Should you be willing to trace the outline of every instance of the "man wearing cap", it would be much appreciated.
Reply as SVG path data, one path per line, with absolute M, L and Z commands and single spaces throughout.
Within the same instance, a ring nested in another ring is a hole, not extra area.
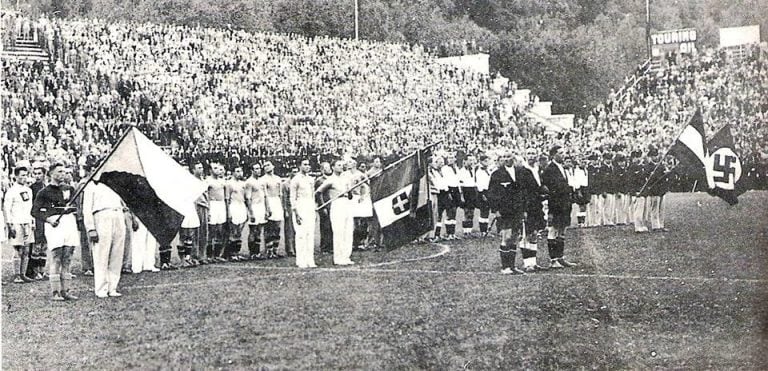
M 31 215 L 33 201 L 32 194 L 32 190 L 26 185 L 28 170 L 26 167 L 17 167 L 14 171 L 15 178 L 12 186 L 7 190 L 3 206 L 3 210 L 7 227 L 8 238 L 16 253 L 14 257 L 14 283 L 24 283 L 33 282 L 34 280 L 26 276 L 26 272 L 29 260 L 29 252 L 34 241 L 33 224 L 34 221 Z
M 570 224 L 570 217 L 572 209 L 572 195 L 573 189 L 569 184 L 566 172 L 562 164 L 564 155 L 562 149 L 559 145 L 555 145 L 550 150 L 549 156 L 551 161 L 542 174 L 542 183 L 548 190 L 548 200 L 549 214 L 548 219 L 549 225 L 547 237 L 548 247 L 551 263 L 550 267 L 555 269 L 575 266 L 576 264 L 568 261 L 564 258 L 565 238 L 565 230 Z
M 519 178 L 523 168 L 515 166 L 516 160 L 516 154 L 512 149 L 501 156 L 503 163 L 501 167 L 492 173 L 489 183 L 488 198 L 494 211 L 498 211 L 497 225 L 502 237 L 499 249 L 502 269 L 501 274 L 525 274 L 515 266 L 516 251 L 526 207 L 526 199 L 523 187 Z

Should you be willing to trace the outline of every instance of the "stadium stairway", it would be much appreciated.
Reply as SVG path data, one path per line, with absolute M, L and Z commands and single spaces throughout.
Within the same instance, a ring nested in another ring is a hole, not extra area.
M 39 46 L 39 44 L 32 40 L 16 39 L 15 45 L 4 47 L 0 56 L 5 59 L 16 60 L 45 61 L 49 60 L 50 56 L 49 53 Z

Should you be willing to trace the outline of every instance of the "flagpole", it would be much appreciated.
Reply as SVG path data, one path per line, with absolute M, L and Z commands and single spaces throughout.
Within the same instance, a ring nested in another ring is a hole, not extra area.
M 125 139 L 134 127 L 132 125 L 129 129 L 124 132 L 110 151 L 101 161 L 95 170 L 90 173 L 86 181 L 82 182 L 74 194 L 70 199 L 66 206 L 70 206 L 79 195 L 84 189 L 88 183 L 92 181 L 94 176 L 101 170 L 106 163 L 109 158 L 116 150 L 119 146 Z
M 648 177 L 638 193 L 641 196 L 643 191 L 644 191 L 650 180 L 655 174 L 659 167 L 663 162 L 666 157 L 674 146 L 676 142 L 689 124 L 691 120 L 692 116 L 685 121 L 685 124 L 679 132 L 672 144 L 668 147 L 666 151 L 654 168 L 652 172 Z M 657 180 L 651 185 L 654 185 L 659 181 Z M 700 109 L 697 108 L 693 115 Z
M 387 170 L 417 154 L 421 151 L 431 148 L 438 144 L 444 142 L 442 140 L 421 148 L 380 170 L 376 173 L 362 180 L 355 184 L 350 188 L 331 199 L 325 202 L 320 206 L 316 208 L 316 212 L 322 209 L 334 201 L 342 197 L 345 197 L 345 194 L 359 187 L 382 174 Z

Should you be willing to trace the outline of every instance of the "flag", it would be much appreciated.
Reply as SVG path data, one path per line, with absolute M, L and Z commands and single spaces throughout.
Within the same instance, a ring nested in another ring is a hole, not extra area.
M 691 182 L 696 181 L 703 183 L 706 179 L 706 158 L 704 124 L 699 110 L 696 111 L 669 151 L 677 160 L 679 164 L 675 167 L 674 171 L 683 176 L 687 177 Z
M 733 139 L 729 125 L 725 125 L 711 138 L 707 144 L 707 182 L 710 194 L 720 197 L 731 205 L 738 203 L 738 195 L 743 194 L 746 189 L 740 181 L 742 173 L 741 161 L 735 150 Z
M 380 225 L 384 244 L 390 248 L 396 248 L 404 245 L 416 239 L 433 228 L 432 212 L 428 197 L 429 193 L 427 178 L 428 161 L 431 149 L 422 149 L 395 163 L 384 169 L 378 176 L 371 179 L 371 196 L 373 201 L 374 213 Z
M 103 183 L 115 191 L 161 245 L 168 245 L 176 235 L 184 218 L 183 214 L 189 214 L 194 202 L 206 189 L 206 185 L 192 175 L 138 130 L 133 127 L 116 145 L 92 178 L 96 182 Z

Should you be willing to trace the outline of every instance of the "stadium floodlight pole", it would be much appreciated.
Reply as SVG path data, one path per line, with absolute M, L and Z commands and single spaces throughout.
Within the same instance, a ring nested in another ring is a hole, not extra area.
M 651 25 L 650 27 L 651 17 L 650 0 L 646 0 L 646 35 L 647 56 L 650 60 L 651 56 L 651 44 L 650 33 Z
M 433 147 L 443 142 L 442 140 L 419 149 L 382 169 L 370 176 L 360 181 L 345 191 L 341 193 L 332 199 L 325 202 L 323 204 L 316 208 L 316 212 L 322 209 L 330 204 L 334 201 L 342 197 L 346 197 L 346 194 L 368 182 L 371 180 L 380 176 L 387 170 L 404 161 L 415 155 L 418 155 L 419 152 Z
M 359 0 L 354 0 L 354 24 L 355 40 L 359 40 Z

